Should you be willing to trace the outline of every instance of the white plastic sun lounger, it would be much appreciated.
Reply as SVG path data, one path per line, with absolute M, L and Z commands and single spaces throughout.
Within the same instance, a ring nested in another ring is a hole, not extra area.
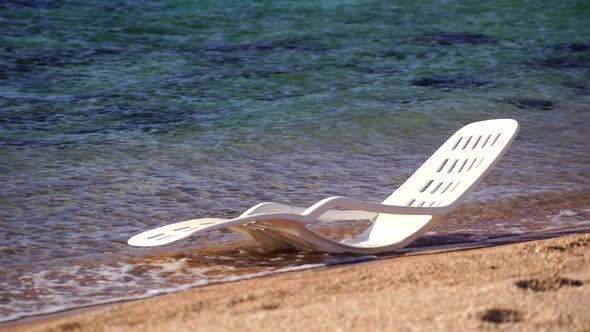
M 462 128 L 452 136 L 402 185 L 391 195 L 381 203 L 371 203 L 340 196 L 326 198 L 307 208 L 293 206 L 270 202 L 261 203 L 250 208 L 237 218 L 229 219 L 206 218 L 184 221 L 153 229 L 131 237 L 128 241 L 128 245 L 145 247 L 164 245 L 192 235 L 199 235 L 212 230 L 226 227 L 248 235 L 259 241 L 285 247 L 314 251 L 363 253 L 370 254 L 390 251 L 404 247 L 425 233 L 440 217 L 456 208 L 494 166 L 512 143 L 519 129 L 518 122 L 510 119 L 497 119 L 472 123 Z M 355 238 L 337 241 L 325 237 L 307 227 L 310 223 L 320 220 L 364 220 L 369 220 L 373 223 L 362 233 Z

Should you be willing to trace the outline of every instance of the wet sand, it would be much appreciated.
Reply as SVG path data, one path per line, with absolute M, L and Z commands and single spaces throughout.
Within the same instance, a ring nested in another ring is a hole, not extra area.
M 483 247 L 456 248 L 408 253 L 389 257 L 370 262 L 282 274 L 230 283 L 212 285 L 148 299 L 129 302 L 85 312 L 68 314 L 59 317 L 8 327 L 7 331 L 108 331 L 213 330 L 380 330 L 386 329 L 414 330 L 446 329 L 450 330 L 483 329 L 589 331 L 590 325 L 590 233 L 563 236 L 549 239 Z

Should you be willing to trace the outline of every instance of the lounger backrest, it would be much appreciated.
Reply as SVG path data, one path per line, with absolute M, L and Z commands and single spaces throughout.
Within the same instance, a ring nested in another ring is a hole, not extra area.
M 410 206 L 446 206 L 453 208 L 464 200 L 469 192 L 474 188 L 493 167 L 512 143 L 519 129 L 518 123 L 511 119 L 496 119 L 472 123 L 463 127 L 452 136 L 397 190 L 382 203 L 386 204 Z

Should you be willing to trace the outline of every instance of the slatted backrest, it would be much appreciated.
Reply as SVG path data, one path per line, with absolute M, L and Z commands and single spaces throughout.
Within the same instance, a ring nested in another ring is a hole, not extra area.
M 496 119 L 472 123 L 463 127 L 453 135 L 397 190 L 382 203 L 386 204 L 410 206 L 445 206 L 454 207 L 463 201 L 469 193 L 493 167 L 512 143 L 519 129 L 518 123 L 511 119 Z

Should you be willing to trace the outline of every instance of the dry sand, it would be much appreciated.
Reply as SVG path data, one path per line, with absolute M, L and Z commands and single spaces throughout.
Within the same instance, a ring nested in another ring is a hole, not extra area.
M 476 248 L 459 248 L 444 250 L 408 253 L 371 262 L 283 274 L 232 283 L 212 285 L 148 299 L 124 303 L 95 310 L 8 327 L 7 331 L 115 331 L 274 330 L 433 330 L 470 330 L 479 329 L 573 331 L 590 331 L 590 234 L 576 234 L 551 239 Z

